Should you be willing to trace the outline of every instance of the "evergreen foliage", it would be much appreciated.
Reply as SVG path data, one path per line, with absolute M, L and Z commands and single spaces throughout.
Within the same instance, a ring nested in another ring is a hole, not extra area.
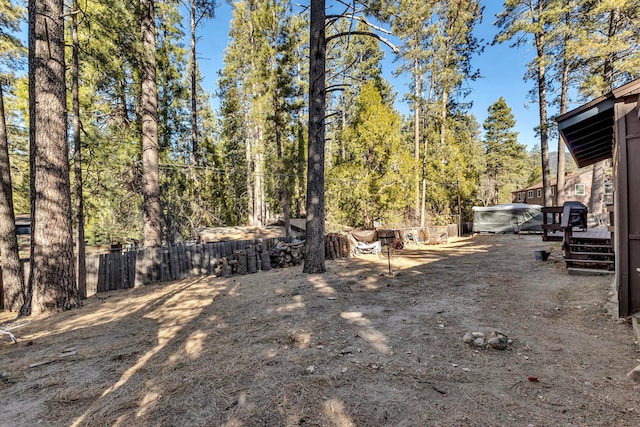
M 525 170 L 526 155 L 526 147 L 518 142 L 518 133 L 513 130 L 516 123 L 513 113 L 502 96 L 488 108 L 488 116 L 483 125 L 485 132 L 484 141 L 486 166 L 481 184 L 482 188 L 489 188 L 493 185 L 493 192 L 489 192 L 490 197 L 483 199 L 485 205 L 507 203 L 511 202 L 511 193 L 524 184 L 526 177 L 521 176 Z
M 471 58 L 483 51 L 472 31 L 484 13 L 478 0 L 362 1 L 333 4 L 324 27 L 327 38 L 325 136 L 322 154 L 326 156 L 326 216 L 333 224 L 368 227 L 379 221 L 394 227 L 453 222 L 460 208 L 464 220 L 470 219 L 471 205 L 509 202 L 511 191 L 543 178 L 549 183 L 551 166 L 543 166 L 552 130 L 548 122 L 556 106 L 564 110 L 575 93 L 588 99 L 639 76 L 638 1 L 542 0 L 507 0 L 498 20 L 499 40 L 535 46 L 536 56 L 525 76 L 535 81 L 534 94 L 540 108 L 540 148 L 527 154 L 513 131 L 513 115 L 502 97 L 493 105 L 482 128 L 468 112 L 470 99 L 465 82 L 478 77 Z M 309 16 L 306 9 L 288 0 L 240 0 L 233 2 L 233 17 L 218 86 L 219 109 L 213 111 L 210 93 L 204 90 L 197 58 L 187 43 L 215 23 L 214 2 L 206 0 L 155 0 L 157 43 L 155 52 L 158 92 L 159 179 L 162 241 L 173 242 L 196 238 L 199 227 L 248 224 L 263 225 L 274 219 L 306 216 L 309 100 Z M 91 245 L 143 240 L 142 46 L 137 2 L 98 0 L 78 3 L 79 91 L 86 238 Z M 28 88 L 25 76 L 4 74 L 3 83 L 14 210 L 25 214 L 30 208 L 28 145 Z M 19 64 L 25 49 L 10 49 L 22 16 L 6 2 L 0 6 L 0 62 L 5 65 Z M 387 36 L 399 46 L 396 73 L 407 76 L 407 89 L 392 87 L 382 74 L 382 61 L 390 52 L 376 35 L 388 26 L 394 34 Z M 411 113 L 404 118 L 393 108 L 398 95 L 410 101 Z M 189 28 L 190 11 L 194 11 L 198 25 Z
M 343 133 L 345 148 L 344 158 L 337 158 L 334 166 L 328 173 L 329 211 L 337 213 L 334 218 L 338 223 L 355 227 L 372 228 L 374 220 L 386 224 L 401 224 L 408 201 L 405 194 L 409 194 L 409 181 L 404 178 L 412 175 L 411 168 L 413 164 L 410 153 L 403 145 L 402 136 L 400 132 L 401 118 L 389 105 L 384 103 L 382 95 L 374 81 L 362 85 L 355 105 L 354 118 Z

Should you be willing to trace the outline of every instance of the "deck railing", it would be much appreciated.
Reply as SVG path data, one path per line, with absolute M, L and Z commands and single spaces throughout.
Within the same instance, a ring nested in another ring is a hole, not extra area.
M 563 213 L 563 206 L 553 206 L 551 207 L 542 207 L 543 221 L 542 229 L 543 231 L 543 241 L 563 241 L 563 235 L 562 223 Z

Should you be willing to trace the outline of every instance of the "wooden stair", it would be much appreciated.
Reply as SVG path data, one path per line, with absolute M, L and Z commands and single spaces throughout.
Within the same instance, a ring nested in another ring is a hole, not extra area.
M 564 257 L 568 268 L 578 268 L 613 271 L 615 267 L 615 257 L 611 238 L 607 239 L 587 237 L 573 235 L 568 237 L 568 244 L 565 243 Z

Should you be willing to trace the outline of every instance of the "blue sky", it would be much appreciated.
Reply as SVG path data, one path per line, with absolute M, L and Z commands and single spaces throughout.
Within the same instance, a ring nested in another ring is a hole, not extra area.
M 474 58 L 473 66 L 480 70 L 482 77 L 475 81 L 465 83 L 472 91 L 465 101 L 473 101 L 472 113 L 477 117 L 480 126 L 487 117 L 487 108 L 502 95 L 513 111 L 516 121 L 516 129 L 519 133 L 519 141 L 530 149 L 540 144 L 534 130 L 538 123 L 538 110 L 537 103 L 533 102 L 528 95 L 529 90 L 533 88 L 533 82 L 523 80 L 527 64 L 535 54 L 533 46 L 524 46 L 517 48 L 511 48 L 508 43 L 492 46 L 491 43 L 498 29 L 494 26 L 495 16 L 502 8 L 502 2 L 497 0 L 484 0 L 480 2 L 485 6 L 483 22 L 475 29 L 476 37 L 488 44 L 482 54 Z M 217 74 L 222 66 L 222 55 L 227 43 L 229 23 L 231 18 L 231 6 L 225 2 L 220 2 L 214 19 L 206 22 L 200 29 L 199 55 L 200 59 L 200 66 L 204 76 L 203 86 L 214 94 L 216 88 Z M 393 53 L 384 45 L 386 56 L 383 68 L 386 77 L 394 86 L 400 100 L 408 90 L 403 81 L 393 77 L 392 73 L 398 65 L 393 62 Z M 406 104 L 399 101 L 396 106 L 402 114 L 407 114 L 409 110 Z M 554 151 L 554 144 L 552 140 L 549 147 Z

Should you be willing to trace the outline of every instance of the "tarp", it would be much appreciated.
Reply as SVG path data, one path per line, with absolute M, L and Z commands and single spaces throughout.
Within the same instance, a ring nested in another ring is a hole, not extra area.
M 375 230 L 355 230 L 351 231 L 352 236 L 359 242 L 362 242 L 369 243 L 377 241 L 378 239 L 377 231 Z
M 377 242 L 369 243 L 361 242 L 357 242 L 353 250 L 353 255 L 366 254 L 376 254 L 381 252 L 381 245 L 380 241 L 375 241 Z
M 517 233 L 523 231 L 542 231 L 543 218 L 541 207 L 542 206 L 518 203 L 516 204 L 509 204 L 486 207 L 473 207 L 473 233 Z

